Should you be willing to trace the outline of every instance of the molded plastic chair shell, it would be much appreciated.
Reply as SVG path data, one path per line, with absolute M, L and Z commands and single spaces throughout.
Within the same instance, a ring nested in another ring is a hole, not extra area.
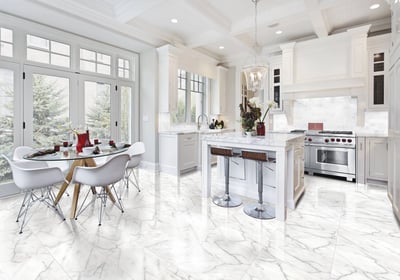
M 54 201 L 55 196 L 52 190 L 52 186 L 64 181 L 64 176 L 61 170 L 56 167 L 38 167 L 36 162 L 32 162 L 23 160 L 12 162 L 7 156 L 2 155 L 8 162 L 11 168 L 15 185 L 22 190 L 25 194 L 24 198 L 17 217 L 17 223 L 22 216 L 23 218 L 20 227 L 20 234 L 28 221 L 27 216 L 28 211 L 33 205 L 37 201 L 45 203 L 49 207 L 51 207 L 64 221 L 65 218 L 59 205 L 55 206 Z
M 142 157 L 145 152 L 145 146 L 143 142 L 137 142 L 130 146 L 129 148 L 125 153 L 129 155 L 130 159 L 126 167 L 125 181 L 126 183 L 127 188 L 129 188 L 129 183 L 131 181 L 137 189 L 139 192 L 141 191 L 139 185 L 138 179 L 136 175 L 135 174 L 134 169 L 138 167 L 139 166 L 142 159 Z M 134 181 L 130 180 L 130 176 L 132 173 L 134 177 Z
M 35 166 L 36 162 L 22 161 L 16 161 L 14 162 L 4 155 L 3 156 L 9 163 L 12 170 L 14 181 L 17 187 L 21 189 L 35 189 L 44 187 L 60 183 L 64 181 L 64 177 L 62 172 L 59 168 L 55 167 L 41 167 L 39 168 Z
M 142 156 L 145 152 L 145 146 L 143 142 L 137 142 L 132 145 L 129 148 L 126 152 L 130 156 L 130 160 L 127 165 L 127 168 L 134 168 L 138 166 L 139 165 L 142 158 Z
M 28 146 L 19 146 L 14 149 L 13 158 L 13 160 L 16 162 L 24 161 L 25 162 L 30 162 L 30 166 L 27 168 L 33 168 L 37 167 L 38 168 L 42 167 L 43 168 L 48 167 L 48 164 L 45 162 L 37 161 L 33 161 L 27 160 L 23 158 L 25 155 L 33 153 L 37 151 L 33 148 Z
M 72 179 L 71 183 L 78 183 L 91 186 L 105 186 L 116 183 L 121 180 L 124 176 L 125 171 L 125 167 L 129 159 L 129 156 L 125 154 L 121 154 L 115 156 L 111 158 L 104 164 L 100 166 L 96 167 L 85 167 L 79 166 L 75 168 Z
M 100 166 L 94 167 L 83 167 L 79 166 L 75 168 L 72 178 L 72 183 L 79 184 L 88 185 L 92 187 L 102 187 L 101 192 L 96 194 L 99 199 L 101 200 L 101 204 L 99 212 L 99 226 L 101 225 L 103 213 L 105 209 L 107 199 L 109 194 L 106 188 L 109 184 L 117 197 L 119 206 L 120 207 L 116 206 L 121 210 L 122 214 L 124 211 L 121 199 L 115 189 L 114 184 L 123 179 L 125 174 L 126 166 L 130 158 L 128 154 L 119 154 L 108 159 L 107 162 Z M 79 208 L 77 216 L 85 210 L 94 200 L 84 207 L 84 205 L 90 191 L 90 188 L 86 195 L 84 200 Z

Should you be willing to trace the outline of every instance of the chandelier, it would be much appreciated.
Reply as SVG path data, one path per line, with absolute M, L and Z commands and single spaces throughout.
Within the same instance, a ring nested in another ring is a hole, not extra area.
M 246 89 L 255 92 L 261 89 L 263 89 L 267 72 L 267 66 L 263 65 L 257 63 L 257 54 L 260 50 L 260 46 L 258 45 L 257 36 L 257 5 L 260 0 L 251 0 L 255 6 L 255 18 L 254 23 L 255 21 L 254 38 L 254 65 L 248 65 L 243 67 L 242 70 L 245 76 L 246 82 Z

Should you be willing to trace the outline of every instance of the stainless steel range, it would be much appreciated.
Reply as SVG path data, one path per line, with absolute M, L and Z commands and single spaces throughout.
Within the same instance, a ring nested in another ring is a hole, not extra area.
M 345 177 L 349 181 L 355 180 L 356 147 L 355 134 L 351 131 L 324 131 L 306 131 L 305 138 L 305 171 L 312 175 L 316 173 Z

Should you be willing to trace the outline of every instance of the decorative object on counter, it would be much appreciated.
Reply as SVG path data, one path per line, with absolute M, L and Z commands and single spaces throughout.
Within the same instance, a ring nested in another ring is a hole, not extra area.
M 276 103 L 273 101 L 269 101 L 266 103 L 267 107 L 263 115 L 262 115 L 261 111 L 261 107 L 263 107 L 263 104 L 259 103 L 257 97 L 254 97 L 247 101 L 246 107 L 241 104 L 239 105 L 240 109 L 240 115 L 242 119 L 242 127 L 245 132 L 252 131 L 254 130 L 254 126 L 258 118 L 257 127 L 257 135 L 265 135 L 265 125 L 264 121 L 270 109 L 276 106 Z
M 223 129 L 224 127 L 224 123 L 222 119 L 221 121 L 215 120 L 215 128 L 218 129 Z
M 212 121 L 209 126 L 209 129 L 215 129 L 215 125 L 214 122 L 215 122 L 213 118 Z

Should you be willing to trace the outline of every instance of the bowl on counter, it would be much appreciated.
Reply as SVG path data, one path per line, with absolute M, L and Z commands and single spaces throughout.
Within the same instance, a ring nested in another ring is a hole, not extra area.
M 121 149 L 125 147 L 125 143 L 123 142 L 117 142 L 116 144 L 115 142 L 115 146 L 117 149 Z
M 82 150 L 82 154 L 85 155 L 89 155 L 93 154 L 93 153 L 95 149 L 95 147 L 83 147 Z

